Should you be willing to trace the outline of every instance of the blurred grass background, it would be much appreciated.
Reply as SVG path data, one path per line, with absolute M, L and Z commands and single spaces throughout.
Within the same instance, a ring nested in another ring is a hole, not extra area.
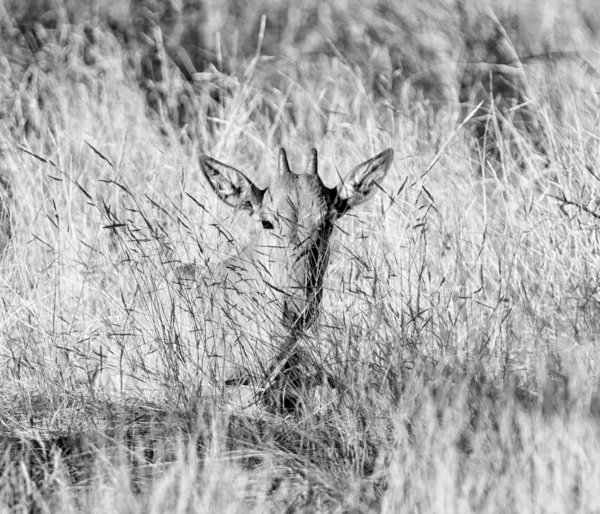
M 150 1 L 4 0 L 0 2 L 0 363 L 2 443 L 0 506 L 6 512 L 499 512 L 591 512 L 599 509 L 598 277 L 598 40 L 600 17 L 594 0 L 417 1 Z M 226 389 L 218 368 L 231 352 L 242 353 L 245 366 L 259 378 L 278 341 L 250 327 L 273 313 L 260 302 L 246 312 L 222 304 L 210 279 L 219 261 L 243 245 L 249 229 L 213 198 L 200 177 L 197 155 L 206 152 L 245 171 L 263 185 L 274 171 L 279 145 L 287 148 L 293 169 L 302 170 L 310 147 L 318 147 L 323 180 L 332 186 L 356 164 L 391 145 L 397 156 L 375 201 L 338 224 L 319 324 L 303 341 L 319 371 L 335 379 L 333 384 L 305 388 L 301 416 L 284 416 L 253 400 L 262 384 Z M 239 336 L 231 347 L 208 346 L 215 315 L 223 331 Z M 190 284 L 177 283 L 177 272 L 186 266 L 202 272 Z

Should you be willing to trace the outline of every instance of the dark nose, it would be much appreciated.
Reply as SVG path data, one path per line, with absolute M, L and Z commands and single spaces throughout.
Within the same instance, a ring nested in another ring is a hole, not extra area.
M 302 330 L 308 328 L 308 323 L 309 319 L 308 315 L 309 309 L 309 304 L 303 296 L 294 297 L 290 296 L 283 301 L 283 324 L 287 329 Z

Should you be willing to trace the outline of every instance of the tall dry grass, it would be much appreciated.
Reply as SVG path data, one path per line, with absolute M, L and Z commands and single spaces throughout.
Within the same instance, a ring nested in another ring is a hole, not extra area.
M 0 3 L 2 31 L 0 207 L 0 225 L 6 238 L 0 266 L 0 333 L 3 451 L 0 469 L 0 503 L 3 511 L 72 512 L 227 512 L 231 511 L 396 512 L 598 511 L 598 241 L 598 175 L 596 17 L 592 2 L 496 2 L 484 8 L 471 2 L 371 3 L 204 3 L 196 18 L 173 2 L 171 27 L 143 20 L 154 15 L 137 1 L 131 10 L 119 2 L 9 2 Z M 302 390 L 302 409 L 292 417 L 275 412 L 260 401 L 277 341 L 248 327 L 269 309 L 253 294 L 250 312 L 225 303 L 209 278 L 221 261 L 244 245 L 249 223 L 218 205 L 200 178 L 197 156 L 205 151 L 267 182 L 281 144 L 299 170 L 310 146 L 319 148 L 322 175 L 328 186 L 365 157 L 391 145 L 397 154 L 392 168 L 375 201 L 339 224 L 334 240 L 319 324 L 301 341 L 322 384 Z M 502 79 L 498 72 L 508 65 L 522 94 L 495 98 L 484 73 L 468 75 L 482 84 L 470 105 L 457 104 L 466 70 L 488 41 L 496 52 L 496 62 L 483 62 L 489 84 Z M 237 352 L 253 380 L 238 388 L 226 387 L 217 367 Z M 173 53 L 201 34 L 204 46 L 187 77 Z M 230 346 L 208 345 L 215 315 Z M 541 131 L 530 131 L 511 116 L 525 108 Z M 146 75 L 150 55 L 157 57 L 161 75 Z M 487 137 L 493 137 L 494 164 L 486 168 Z M 519 62 L 500 62 L 513 51 Z

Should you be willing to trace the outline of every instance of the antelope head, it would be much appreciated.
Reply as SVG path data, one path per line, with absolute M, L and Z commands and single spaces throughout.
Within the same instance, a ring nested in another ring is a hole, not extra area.
M 291 171 L 284 148 L 279 151 L 278 172 L 266 189 L 261 189 L 243 173 L 206 155 L 200 156 L 200 166 L 209 184 L 220 200 L 233 208 L 249 213 L 258 225 L 260 240 L 255 243 L 255 251 L 266 257 L 269 285 L 281 294 L 282 324 L 293 333 L 307 330 L 317 317 L 323 290 L 323 281 L 329 258 L 329 244 L 335 221 L 347 212 L 371 198 L 388 172 L 394 154 L 391 148 L 356 166 L 337 187 L 329 188 L 323 183 L 318 173 L 317 152 L 314 148 L 309 158 L 306 171 L 302 174 L 296 174 Z

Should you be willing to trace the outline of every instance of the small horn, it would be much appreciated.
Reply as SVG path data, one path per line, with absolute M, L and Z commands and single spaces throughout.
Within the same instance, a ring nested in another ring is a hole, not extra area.
M 305 174 L 310 175 L 316 175 L 318 174 L 317 165 L 317 151 L 314 147 L 311 151 L 311 156 L 310 154 L 308 165 Z
M 291 173 L 286 153 L 283 147 L 281 147 L 279 152 L 278 171 L 279 175 L 282 175 L 286 173 Z

